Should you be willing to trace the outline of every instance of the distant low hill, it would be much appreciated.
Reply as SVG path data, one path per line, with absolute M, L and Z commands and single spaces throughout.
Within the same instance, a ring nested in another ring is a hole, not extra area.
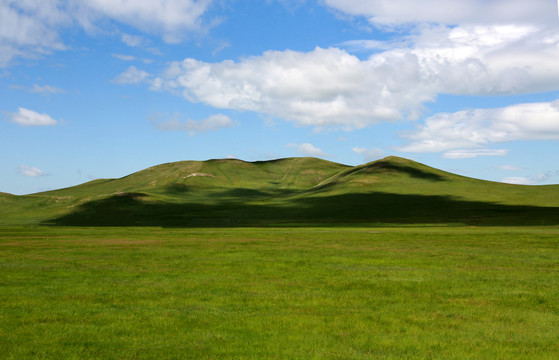
M 381 160 L 353 167 L 314 158 L 290 158 L 268 161 L 248 162 L 232 159 L 175 162 L 152 167 L 119 179 L 97 180 L 69 188 L 22 196 L 0 193 L 0 224 L 33 224 L 71 226 L 166 226 L 170 227 L 213 226 L 254 226 L 384 224 L 453 224 L 478 225 L 559 225 L 559 185 L 535 186 L 510 185 L 469 178 L 438 170 L 410 160 L 396 157 L 388 157 Z

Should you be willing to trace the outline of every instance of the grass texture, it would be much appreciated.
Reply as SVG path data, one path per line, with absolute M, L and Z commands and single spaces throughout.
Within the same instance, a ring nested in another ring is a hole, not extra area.
M 559 229 L 555 227 L 476 228 L 472 227 L 284 228 L 217 228 L 199 229 L 159 228 L 5 227 L 0 227 L 0 353 L 4 359 L 460 359 L 559 359 Z

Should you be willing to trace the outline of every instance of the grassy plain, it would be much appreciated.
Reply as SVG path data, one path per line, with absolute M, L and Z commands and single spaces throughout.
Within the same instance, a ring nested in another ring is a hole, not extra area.
M 160 229 L 155 227 L 129 228 L 0 227 L 0 354 L 7 359 L 265 359 L 559 359 L 559 227 L 476 228 L 472 227 L 405 227 L 287 228 Z

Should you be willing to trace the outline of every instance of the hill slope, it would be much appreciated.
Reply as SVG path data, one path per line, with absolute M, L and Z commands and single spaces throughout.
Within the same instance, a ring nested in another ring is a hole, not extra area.
M 124 226 L 251 226 L 293 224 L 406 223 L 452 223 L 482 225 L 526 225 L 559 224 L 559 186 L 525 186 L 496 183 L 464 177 L 438 170 L 413 161 L 396 157 L 389 157 L 381 160 L 353 167 L 313 158 L 293 158 L 256 162 L 228 159 L 203 161 L 187 161 L 158 165 L 119 179 L 97 180 L 69 188 L 24 196 L 0 195 L 0 223 L 9 224 L 35 223 L 57 225 Z

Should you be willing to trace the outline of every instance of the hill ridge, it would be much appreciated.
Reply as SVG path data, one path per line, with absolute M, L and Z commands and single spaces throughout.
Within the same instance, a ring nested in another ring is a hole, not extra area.
M 236 159 L 212 159 L 204 161 L 183 161 L 166 163 L 150 167 L 116 179 L 100 179 L 67 188 L 21 196 L 2 195 L 0 205 L 0 223 L 32 223 L 52 225 L 119 225 L 188 226 L 250 226 L 291 223 L 327 224 L 332 223 L 379 223 L 455 222 L 465 224 L 559 224 L 559 186 L 523 186 L 498 183 L 466 177 L 443 171 L 412 160 L 394 156 L 389 156 L 363 165 L 351 166 L 311 157 L 295 157 L 252 162 Z

